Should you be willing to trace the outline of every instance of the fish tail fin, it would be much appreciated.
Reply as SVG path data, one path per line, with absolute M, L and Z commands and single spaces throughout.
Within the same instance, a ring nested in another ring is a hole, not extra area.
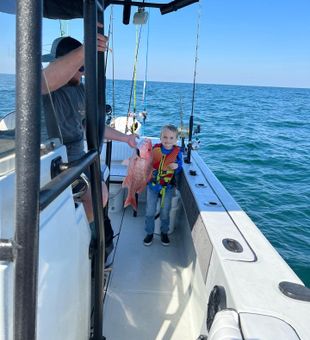
M 124 180 L 123 179 L 122 187 L 129 187 L 130 182 L 129 177 L 130 176 L 126 176 Z
M 132 206 L 135 211 L 137 211 L 137 204 L 136 200 L 134 196 L 130 196 L 128 195 L 124 204 L 124 206 L 125 208 L 130 205 Z

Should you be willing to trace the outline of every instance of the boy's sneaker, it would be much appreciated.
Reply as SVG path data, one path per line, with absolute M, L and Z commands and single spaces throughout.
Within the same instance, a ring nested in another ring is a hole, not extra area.
M 145 246 L 150 246 L 152 244 L 153 240 L 153 234 L 149 234 L 144 238 L 144 242 L 143 240 Z
M 169 246 L 170 242 L 169 237 L 168 239 L 168 234 L 166 233 L 161 233 L 161 241 L 162 245 L 167 246 Z

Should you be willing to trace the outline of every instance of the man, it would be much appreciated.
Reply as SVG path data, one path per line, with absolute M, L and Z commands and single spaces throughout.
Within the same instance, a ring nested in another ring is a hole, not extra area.
M 51 53 L 42 57 L 42 62 L 51 62 L 43 71 L 42 89 L 44 106 L 46 111 L 45 114 L 48 126 L 49 116 L 56 115 L 57 127 L 61 133 L 64 145 L 66 145 L 69 162 L 74 161 L 80 158 L 85 154 L 84 147 L 84 130 L 82 122 L 85 111 L 85 93 L 84 84 L 80 81 L 84 71 L 84 46 L 77 40 L 71 37 L 62 37 L 54 40 L 51 50 Z M 130 147 L 136 147 L 136 135 L 126 135 L 106 125 L 104 138 L 108 139 L 126 142 Z M 88 191 L 82 198 L 82 200 L 89 223 L 92 223 L 94 219 L 90 192 Z M 107 37 L 98 34 L 97 43 L 98 51 L 104 52 L 107 48 Z M 108 191 L 104 181 L 102 184 L 103 207 L 106 205 L 108 198 Z
M 68 149 L 69 162 L 79 158 L 83 155 L 84 144 L 83 141 L 84 132 L 82 122 L 82 117 L 85 110 L 85 94 L 84 86 L 81 82 L 81 77 L 84 71 L 84 46 L 78 41 L 70 37 L 62 37 L 54 40 L 50 54 L 43 56 L 42 61 L 49 61 L 50 63 L 43 71 L 42 94 L 50 93 L 53 100 L 53 105 L 56 112 L 58 122 L 62 135 L 64 143 Z M 105 138 L 115 140 L 126 142 L 132 147 L 136 147 L 135 135 L 126 135 L 106 125 L 105 130 Z M 107 40 L 105 36 L 98 34 L 98 51 L 105 51 Z M 78 154 L 80 150 L 83 154 Z

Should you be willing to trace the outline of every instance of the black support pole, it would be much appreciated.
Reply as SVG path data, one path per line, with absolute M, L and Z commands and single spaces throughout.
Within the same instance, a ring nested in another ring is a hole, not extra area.
M 14 309 L 14 340 L 36 340 L 37 278 L 38 272 L 39 206 L 40 172 L 40 119 L 41 67 L 42 1 L 36 0 L 17 1 L 16 30 L 16 77 L 16 207 L 15 238 L 17 252 L 15 266 Z
M 102 340 L 103 308 L 103 280 L 104 258 L 105 247 L 104 236 L 104 224 L 102 204 L 101 181 L 100 156 L 99 149 L 100 143 L 98 129 L 98 77 L 97 46 L 97 4 L 95 0 L 84 0 L 84 27 L 85 49 L 85 79 L 86 101 L 86 125 L 88 149 L 97 151 L 97 156 L 96 161 L 90 166 L 91 176 L 91 186 L 96 234 L 97 240 L 97 248 L 94 257 L 94 271 L 95 275 L 94 290 L 94 312 L 93 339 Z
M 100 152 L 102 149 L 102 145 L 104 140 L 104 136 L 106 116 L 106 71 L 105 73 L 106 67 L 105 62 L 104 53 L 98 51 L 98 98 L 99 120 L 99 134 Z M 109 169 L 111 165 L 112 143 L 111 141 L 108 141 L 106 145 L 106 155 L 105 162 Z M 98 22 L 104 26 L 104 14 L 100 9 L 98 12 Z M 104 34 L 104 27 L 97 28 L 99 33 Z M 103 9 L 104 7 L 104 0 L 100 2 Z M 106 183 L 109 190 L 109 178 Z M 103 213 L 107 214 L 107 209 L 105 209 Z
M 100 149 L 101 151 L 102 144 L 104 139 L 104 135 L 106 115 L 106 98 L 105 94 L 106 90 L 106 85 L 105 64 L 105 60 L 104 53 L 99 51 L 98 54 L 98 100 L 99 122 L 98 126 L 99 130 L 99 139 Z M 99 10 L 98 13 L 98 22 L 104 25 L 104 13 Z M 98 27 L 98 32 L 104 35 L 104 27 Z M 104 8 L 104 1 L 101 0 L 102 8 Z

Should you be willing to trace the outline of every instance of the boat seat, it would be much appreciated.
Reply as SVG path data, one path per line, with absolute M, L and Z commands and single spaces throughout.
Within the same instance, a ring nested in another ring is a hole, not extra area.
M 111 182 L 120 183 L 123 181 L 127 174 L 127 166 L 121 163 L 125 160 L 128 159 L 132 156 L 133 150 L 129 145 L 123 142 L 113 141 L 112 146 L 111 166 L 110 169 L 110 180 Z M 106 149 L 106 143 L 104 143 L 101 154 L 101 164 L 105 163 Z
M 125 165 L 121 164 L 121 162 L 113 162 L 111 163 L 110 176 L 110 181 L 113 183 L 121 183 L 127 175 L 128 167 Z
M 133 117 L 121 116 L 120 117 L 116 117 L 113 122 L 114 124 L 114 128 L 119 131 L 123 133 L 130 133 L 131 128 L 133 124 Z M 136 118 L 135 122 L 136 128 L 135 132 L 136 134 L 140 134 L 141 128 L 141 124 Z M 129 130 L 128 132 L 126 132 L 126 124 Z
M 208 340 L 219 340 L 226 339 L 243 340 L 239 325 L 239 320 L 238 313 L 233 310 L 226 309 L 218 312 L 216 314 L 208 335 Z

